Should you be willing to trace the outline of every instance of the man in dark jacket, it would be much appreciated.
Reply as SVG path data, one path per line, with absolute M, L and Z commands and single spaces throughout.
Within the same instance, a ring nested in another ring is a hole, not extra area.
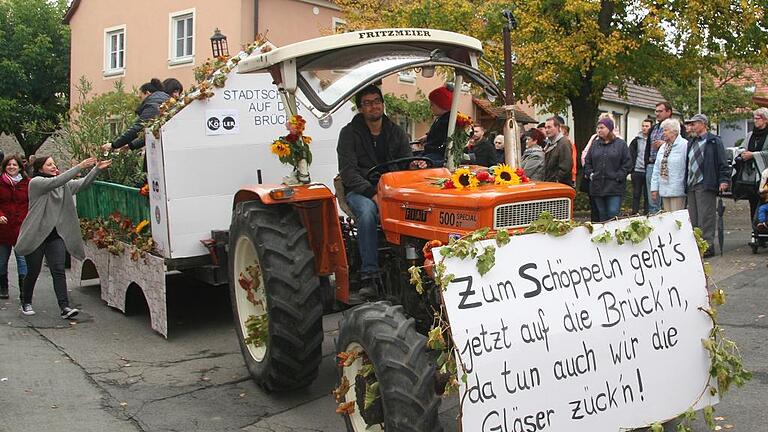
M 693 226 L 701 228 L 704 238 L 710 246 L 704 255 L 705 258 L 714 256 L 714 240 L 716 216 L 716 198 L 718 193 L 727 190 L 729 186 L 730 169 L 726 161 L 725 151 L 720 137 L 708 131 L 708 117 L 702 114 L 697 114 L 684 122 L 692 125 L 693 136 L 689 140 L 688 146 L 686 170 L 686 187 L 689 215 Z
M 353 213 L 358 229 L 358 246 L 361 258 L 361 288 L 359 292 L 364 299 L 374 298 L 378 295 L 377 284 L 379 277 L 377 228 L 379 217 L 377 204 L 374 200 L 377 190 L 377 185 L 373 180 L 366 177 L 367 172 L 374 166 L 399 158 L 412 156 L 408 135 L 384 114 L 384 103 L 381 91 L 378 87 L 371 85 L 361 90 L 354 99 L 359 113 L 340 132 L 337 151 L 340 175 L 344 186 L 346 200 Z
M 470 151 L 474 154 L 474 163 L 481 166 L 490 167 L 496 165 L 496 153 L 494 145 L 485 135 L 485 128 L 480 125 L 474 125 L 473 130 L 473 135 L 470 141 L 471 147 Z
M 567 137 L 562 134 L 560 129 L 561 123 L 556 117 L 551 117 L 545 121 L 545 125 L 546 145 L 544 149 L 545 156 L 544 169 L 544 180 L 551 182 L 559 182 L 573 187 L 572 176 L 572 172 L 573 158 L 571 144 Z
M 649 200 L 650 193 L 647 192 L 646 183 L 646 174 L 645 151 L 647 144 L 648 136 L 653 124 L 652 119 L 644 119 L 641 124 L 641 132 L 630 142 L 629 147 L 630 157 L 633 164 L 633 170 L 631 174 L 632 190 L 632 214 L 640 214 L 640 201 L 643 200 L 643 214 L 648 214 Z

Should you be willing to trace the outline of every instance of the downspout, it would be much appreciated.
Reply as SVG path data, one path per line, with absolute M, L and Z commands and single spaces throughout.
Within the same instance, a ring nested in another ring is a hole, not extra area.
M 630 104 L 626 104 L 625 108 L 624 117 L 624 136 L 627 143 L 628 144 L 630 139 L 628 135 L 629 135 L 628 126 L 628 116 L 631 110 L 631 108 Z
M 259 33 L 259 0 L 254 0 L 254 23 L 253 40 L 255 41 Z

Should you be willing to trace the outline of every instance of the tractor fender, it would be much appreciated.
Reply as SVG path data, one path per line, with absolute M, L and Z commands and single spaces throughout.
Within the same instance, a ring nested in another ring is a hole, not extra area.
M 320 183 L 313 183 L 304 185 L 288 186 L 280 184 L 261 184 L 244 186 L 235 195 L 233 201 L 233 211 L 240 202 L 259 201 L 265 205 L 292 205 L 308 233 L 309 244 L 314 253 L 316 273 L 321 276 L 335 274 L 336 283 L 335 298 L 344 303 L 349 303 L 349 270 L 346 252 L 346 248 L 342 234 L 335 194 L 326 186 Z M 292 189 L 292 195 L 282 199 L 275 199 L 271 191 Z
M 287 204 L 299 202 L 326 200 L 331 199 L 335 201 L 335 195 L 328 187 L 320 183 L 312 183 L 305 185 L 288 186 L 280 184 L 256 184 L 243 186 L 234 196 L 232 208 L 234 209 L 238 203 L 245 201 L 260 200 L 264 205 L 277 204 Z M 270 192 L 280 189 L 291 189 L 293 192 L 293 196 L 282 199 L 274 199 Z

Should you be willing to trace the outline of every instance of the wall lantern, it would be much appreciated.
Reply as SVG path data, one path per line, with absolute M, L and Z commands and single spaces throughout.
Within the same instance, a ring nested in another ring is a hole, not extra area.
M 216 27 L 214 34 L 210 38 L 213 58 L 217 58 L 223 56 L 227 57 L 229 56 L 227 40 L 226 36 L 222 34 L 220 30 Z

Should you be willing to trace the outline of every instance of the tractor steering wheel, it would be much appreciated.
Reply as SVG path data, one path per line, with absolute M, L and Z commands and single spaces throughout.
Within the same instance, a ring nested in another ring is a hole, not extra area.
M 428 157 L 420 156 L 411 156 L 393 160 L 379 164 L 369 169 L 365 176 L 367 180 L 368 180 L 373 184 L 377 183 L 382 174 L 384 169 L 393 166 L 397 166 L 397 171 L 404 170 L 411 162 L 420 160 L 426 162 L 427 168 L 431 168 L 435 166 L 434 161 Z

